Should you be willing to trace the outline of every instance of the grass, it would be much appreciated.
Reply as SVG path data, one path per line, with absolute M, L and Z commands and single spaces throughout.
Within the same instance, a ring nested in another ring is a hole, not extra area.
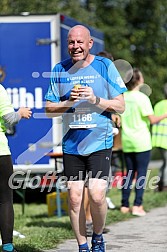
M 57 216 L 49 217 L 47 215 L 47 204 L 30 204 L 26 204 L 25 209 L 25 213 L 26 214 L 22 215 L 21 208 L 21 204 L 14 204 L 15 212 L 15 230 L 19 231 L 21 234 L 25 235 L 24 240 L 18 237 L 14 237 L 14 243 L 20 252 L 39 252 L 47 249 L 56 248 L 57 245 L 62 242 L 66 239 L 74 238 L 70 223 L 68 215 L 57 219 Z M 124 215 L 119 211 L 121 199 L 121 189 L 113 188 L 109 191 L 108 195 L 116 206 L 116 210 L 109 210 L 107 216 L 106 224 L 108 224 L 133 218 L 137 218 L 130 214 Z M 148 212 L 153 208 L 167 205 L 167 192 L 154 193 L 154 190 L 150 189 L 147 187 L 145 191 L 144 198 L 144 207 Z M 150 174 L 149 179 L 157 174 L 157 170 L 153 169 Z M 131 205 L 134 197 L 134 193 L 132 191 L 131 200 Z
M 57 218 L 56 216 L 48 217 L 47 212 L 47 204 L 29 204 L 25 206 L 26 211 L 24 215 L 21 214 L 21 207 L 18 203 L 14 205 L 15 211 L 15 230 L 19 231 L 21 234 L 25 235 L 26 239 L 21 239 L 17 237 L 14 237 L 14 242 L 16 246 L 20 252 L 38 252 L 47 249 L 55 247 L 59 243 L 65 239 L 68 239 L 74 236 L 73 235 L 68 215 L 61 218 Z

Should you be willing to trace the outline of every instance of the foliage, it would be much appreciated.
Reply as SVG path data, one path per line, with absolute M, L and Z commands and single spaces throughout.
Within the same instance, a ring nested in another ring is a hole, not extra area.
M 150 85 L 153 91 L 151 97 L 153 104 L 159 100 L 163 99 L 162 88 L 167 81 L 166 61 L 167 57 L 167 52 L 166 48 L 167 42 L 167 37 L 166 33 L 167 29 L 167 1 L 161 0 L 156 0 L 152 1 L 148 0 L 101 0 L 97 1 L 93 0 L 83 0 L 77 1 L 73 0 L 69 1 L 65 0 L 31 0 L 27 1 L 23 0 L 1 0 L 1 4 L 0 15 L 17 15 L 23 12 L 28 12 L 31 14 L 47 14 L 60 12 L 70 16 L 85 24 L 95 27 L 103 31 L 105 36 L 105 49 L 111 53 L 112 53 L 115 59 L 121 58 L 129 62 L 133 66 L 137 66 L 143 71 L 146 83 Z
M 163 60 L 167 58 L 166 43 L 166 33 L 165 26 L 166 22 L 164 16 L 165 18 L 165 10 L 167 10 L 167 3 L 165 7 L 164 1 L 148 1 L 132 0 L 126 7 L 126 14 L 128 19 L 129 29 L 129 33 L 128 37 L 130 42 L 133 49 L 133 56 L 135 65 L 142 69 L 145 74 L 145 82 L 151 86 L 153 90 L 153 94 L 151 98 L 154 102 L 162 98 L 162 90 L 158 87 L 162 87 L 167 80 L 167 72 L 163 71 L 166 66 L 166 62 Z

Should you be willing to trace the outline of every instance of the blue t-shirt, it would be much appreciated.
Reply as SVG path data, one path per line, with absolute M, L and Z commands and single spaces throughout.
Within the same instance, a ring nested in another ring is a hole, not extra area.
M 76 84 L 87 85 L 92 88 L 95 95 L 108 100 L 113 98 L 121 94 L 127 90 L 120 75 L 111 60 L 96 55 L 91 64 L 86 67 L 77 69 L 70 59 L 68 59 L 57 64 L 53 69 L 50 83 L 47 94 L 45 95 L 45 99 L 49 101 L 58 103 L 59 102 L 69 99 L 71 90 Z M 63 137 L 62 144 L 64 153 L 72 154 L 87 155 L 99 150 L 111 148 L 113 144 L 113 139 L 111 119 L 111 113 L 100 109 L 96 106 L 91 104 L 85 100 L 83 100 L 78 102 L 71 108 L 63 114 Z

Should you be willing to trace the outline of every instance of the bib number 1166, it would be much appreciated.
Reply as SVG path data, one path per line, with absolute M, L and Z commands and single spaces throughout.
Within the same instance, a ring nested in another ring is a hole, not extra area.
M 92 120 L 92 114 L 74 114 L 73 117 L 73 121 L 76 122 L 76 121 L 81 122 L 87 122 L 85 121 L 91 122 Z

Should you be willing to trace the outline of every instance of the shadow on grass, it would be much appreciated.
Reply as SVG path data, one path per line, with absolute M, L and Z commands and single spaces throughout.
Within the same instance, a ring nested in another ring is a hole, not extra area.
M 68 223 L 67 221 L 66 223 L 59 221 L 57 223 L 56 219 L 55 221 L 48 221 L 50 222 L 46 221 L 47 222 L 43 221 L 34 221 L 30 222 L 27 224 L 25 225 L 28 227 L 36 226 L 37 227 L 43 227 L 48 228 L 52 227 L 57 228 L 62 228 L 68 230 L 66 229 L 70 230 L 72 229 L 71 226 L 70 222 Z
M 48 218 L 48 214 L 46 213 L 43 214 L 33 215 L 33 218 L 32 215 L 28 215 L 28 214 L 23 215 L 23 218 L 25 216 L 26 217 L 30 217 L 35 219 Z

